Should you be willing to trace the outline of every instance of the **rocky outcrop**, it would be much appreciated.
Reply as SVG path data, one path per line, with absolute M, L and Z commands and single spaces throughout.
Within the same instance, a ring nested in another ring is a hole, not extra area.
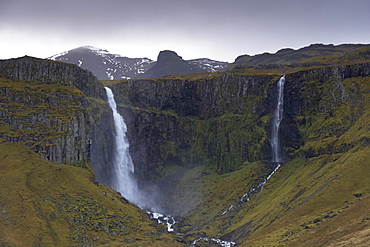
M 173 74 L 189 74 L 194 73 L 207 72 L 207 69 L 203 69 L 195 64 L 185 61 L 173 51 L 166 50 L 160 52 L 156 64 L 150 68 L 144 73 L 136 76 L 136 78 L 152 78 L 161 77 Z
M 286 85 L 286 92 L 287 98 L 284 103 L 286 107 L 285 127 L 289 129 L 281 132 L 292 134 L 289 130 L 293 130 L 293 136 L 287 136 L 283 139 L 285 147 L 294 147 L 298 144 L 290 138 L 297 135 L 301 136 L 300 144 L 308 142 L 320 142 L 319 146 L 306 145 L 302 150 L 307 158 L 323 154 L 327 154 L 346 151 L 355 144 L 351 143 L 338 141 L 339 138 L 350 129 L 353 125 L 364 113 L 364 95 L 368 93 L 363 87 L 364 83 L 363 80 L 370 75 L 370 63 L 359 63 L 350 65 L 336 65 L 293 73 L 286 76 L 286 80 L 293 82 Z M 327 140 L 328 144 L 325 148 L 321 145 L 323 140 Z
M 94 125 L 102 114 L 98 115 L 92 114 L 90 110 L 99 111 L 106 102 L 101 99 L 105 99 L 104 89 L 102 85 L 89 71 L 83 70 L 74 65 L 28 57 L 0 61 L 0 96 L 1 100 L 0 111 L 0 122 L 1 126 L 0 135 L 1 142 L 22 142 L 31 147 L 45 159 L 61 163 L 84 167 L 90 166 L 90 152 L 91 144 L 95 143 L 93 134 L 99 136 L 95 130 L 101 125 Z M 94 158 L 97 153 L 95 149 Z M 105 117 L 107 122 L 110 119 Z
M 14 80 L 19 80 L 30 83 L 51 84 L 56 84 L 78 89 L 84 93 L 88 97 L 93 97 L 106 99 L 103 86 L 90 71 L 84 70 L 72 64 L 68 64 L 49 60 L 41 59 L 26 56 L 20 58 L 5 60 L 0 60 L 0 73 L 3 77 Z

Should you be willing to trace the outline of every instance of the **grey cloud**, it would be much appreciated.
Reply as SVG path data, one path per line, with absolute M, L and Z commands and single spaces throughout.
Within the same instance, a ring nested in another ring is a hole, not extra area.
M 108 49 L 121 46 L 123 51 L 127 51 L 129 45 L 132 52 L 145 48 L 152 48 L 157 53 L 160 49 L 181 49 L 191 56 L 195 51 L 200 52 L 199 56 L 206 56 L 216 59 L 233 60 L 237 55 L 259 53 L 266 51 L 273 52 L 282 47 L 291 47 L 296 48 L 316 42 L 331 43 L 356 42 L 368 42 L 370 35 L 367 31 L 370 17 L 367 12 L 370 8 L 370 2 L 366 0 L 278 0 L 132 0 L 65 0 L 61 1 L 41 0 L 0 0 L 0 35 L 6 31 L 8 36 L 12 35 L 11 30 L 21 33 L 27 33 L 27 38 L 37 44 L 49 39 L 48 46 L 63 47 L 64 43 L 75 44 L 85 42 Z M 6 46 L 7 53 L 12 48 L 17 48 L 16 44 L 10 44 L 11 37 L 7 37 L 0 42 L 0 46 Z

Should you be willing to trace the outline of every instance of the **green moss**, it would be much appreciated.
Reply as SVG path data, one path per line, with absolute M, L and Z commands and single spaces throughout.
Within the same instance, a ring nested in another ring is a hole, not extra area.
M 41 154 L 46 156 L 50 147 L 56 144 L 60 138 L 69 138 L 74 135 L 77 138 L 75 131 L 85 131 L 84 135 L 88 135 L 88 130 L 87 122 L 89 114 L 85 106 L 86 102 L 83 93 L 77 89 L 70 88 L 59 84 L 43 84 L 36 82 L 13 81 L 1 78 L 0 83 L 2 90 L 0 94 L 1 99 L 0 110 L 3 117 L 0 121 L 1 126 L 0 135 L 3 140 L 12 141 L 23 142 Z M 71 164 L 85 167 L 87 160 L 81 160 L 80 162 L 72 161 Z M 76 140 L 74 148 L 77 150 L 81 148 L 77 144 L 83 145 Z M 69 162 L 65 160 L 62 162 Z
M 207 120 L 200 120 L 196 121 L 194 130 L 195 132 L 192 142 L 192 149 L 191 151 L 195 157 L 200 157 L 208 167 L 215 169 L 219 174 L 236 170 L 246 161 L 250 161 L 250 162 L 262 159 L 261 151 L 266 138 L 265 123 L 265 117 L 260 120 L 256 117 L 258 116 L 237 114 L 226 114 L 221 117 Z
M 361 131 L 355 130 L 354 125 L 359 127 L 367 122 L 367 116 L 369 97 L 368 93 L 362 93 L 369 90 L 368 82 L 370 81 L 370 77 L 353 77 L 344 80 L 340 83 L 331 81 L 312 81 L 305 83 L 301 97 L 306 101 L 307 106 L 300 116 L 296 117 L 296 122 L 302 134 L 305 144 L 302 150 L 309 156 L 314 156 L 347 151 L 351 148 L 359 143 L 361 138 L 367 138 L 366 128 Z M 360 132 L 360 136 L 355 136 Z

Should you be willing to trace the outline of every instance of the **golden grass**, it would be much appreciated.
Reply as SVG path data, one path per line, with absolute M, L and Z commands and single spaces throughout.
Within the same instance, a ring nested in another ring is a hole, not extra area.
M 0 147 L 0 226 L 1 244 L 7 246 L 79 246 L 86 244 L 113 246 L 121 245 L 126 246 L 130 243 L 136 246 L 179 246 L 173 239 L 173 235 L 163 232 L 162 228 L 149 220 L 147 214 L 134 205 L 128 202 L 117 193 L 104 185 L 93 183 L 93 174 L 91 170 L 64 165 L 60 165 L 43 160 L 31 150 L 18 143 L 2 143 Z M 117 219 L 121 222 L 119 226 L 124 228 L 118 230 L 115 226 Z M 122 233 L 115 235 L 114 231 Z

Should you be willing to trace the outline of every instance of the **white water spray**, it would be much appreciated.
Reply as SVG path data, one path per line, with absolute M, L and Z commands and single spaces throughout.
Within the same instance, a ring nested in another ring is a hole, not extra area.
M 212 242 L 218 244 L 219 246 L 226 247 L 232 247 L 236 245 L 236 243 L 235 242 L 220 240 L 222 239 L 212 238 L 206 238 L 202 237 L 195 240 L 192 242 L 192 246 L 194 246 L 198 241 L 203 240 L 204 240 L 212 245 Z
M 138 186 L 133 174 L 134 172 L 134 166 L 131 157 L 129 153 L 129 145 L 128 141 L 126 137 L 127 127 L 121 115 L 117 111 L 116 104 L 113 93 L 111 89 L 107 87 L 105 87 L 108 102 L 113 112 L 114 125 L 115 129 L 115 146 L 113 164 L 115 172 L 115 176 L 112 180 L 111 187 L 115 190 L 119 192 L 125 197 L 132 202 L 138 203 Z
M 272 124 L 271 142 L 272 154 L 272 161 L 275 162 L 282 162 L 281 154 L 281 150 L 279 136 L 279 129 L 281 121 L 283 117 L 283 93 L 285 80 L 285 76 L 282 76 L 278 82 L 278 100 Z

